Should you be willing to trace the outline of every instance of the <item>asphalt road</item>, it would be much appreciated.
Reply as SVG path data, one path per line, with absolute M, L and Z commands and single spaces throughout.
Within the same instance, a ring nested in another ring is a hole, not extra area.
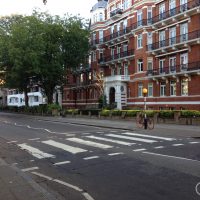
M 98 127 L 68 123 L 64 123 L 60 121 L 43 120 L 36 117 L 32 118 L 28 116 L 0 113 L 0 158 L 11 166 L 16 168 L 27 177 L 27 180 L 32 180 L 39 185 L 39 188 L 50 195 L 45 199 L 87 200 L 192 200 L 196 200 L 200 199 L 199 191 L 200 173 L 200 139 L 185 136 L 188 130 L 177 130 L 177 132 L 183 131 L 183 137 L 179 134 L 169 134 L 163 135 L 158 132 L 150 133 L 141 132 L 119 129 Z M 29 199 L 30 192 L 23 185 L 17 189 L 22 191 L 20 200 Z M 0 199 L 6 199 L 2 189 L 0 191 Z M 1 173 L 0 178 L 7 175 Z M 162 132 L 166 132 L 165 128 Z

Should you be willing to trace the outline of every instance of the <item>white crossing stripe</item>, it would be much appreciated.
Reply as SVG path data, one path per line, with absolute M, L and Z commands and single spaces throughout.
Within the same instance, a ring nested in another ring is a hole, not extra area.
M 39 138 L 31 138 L 33 139 L 29 139 L 27 140 L 33 141 L 41 139 Z
M 115 140 L 107 138 L 92 136 L 84 136 L 88 138 L 100 140 L 110 142 L 122 145 L 132 146 L 131 145 L 135 144 L 136 143 L 131 143 L 118 140 Z
M 136 133 L 124 132 L 126 133 L 122 133 L 120 134 L 130 135 L 144 137 L 148 138 L 159 139 L 168 141 L 172 141 L 177 140 L 175 138 L 171 138 L 165 137 L 156 136 L 141 134 Z
M 82 158 L 85 160 L 89 160 L 99 158 L 99 156 L 90 156 L 92 157 L 88 157 Z
M 59 162 L 52 164 L 55 165 L 59 165 L 68 164 L 72 162 L 70 161 L 62 161 L 64 162 Z
M 156 140 L 152 140 L 139 138 L 126 136 L 121 135 L 109 134 L 105 134 L 110 137 L 114 137 L 124 139 L 130 140 L 143 142 L 147 143 L 151 143 L 158 142 Z
M 99 148 L 104 149 L 112 148 L 113 146 L 103 144 L 90 141 L 77 138 L 70 138 L 66 139 L 66 140 L 82 144 L 90 146 Z
M 27 150 L 30 154 L 39 159 L 50 158 L 55 158 L 55 156 L 51 154 L 46 153 L 38 149 L 28 145 L 24 143 L 22 144 L 18 144 L 19 147 L 24 150 Z
M 13 143 L 17 143 L 19 141 L 10 141 L 6 143 L 10 144 Z
M 198 144 L 200 142 L 188 142 L 191 144 Z
M 117 152 L 119 153 L 113 153 L 107 154 L 110 156 L 123 155 L 125 153 L 121 152 Z
M 80 153 L 88 151 L 87 150 L 80 148 L 71 146 L 61 143 L 51 140 L 46 140 L 48 141 L 43 141 L 41 142 L 52 146 L 53 146 L 57 148 L 62 149 L 65 151 L 69 152 L 73 154 Z
M 21 170 L 24 172 L 32 171 L 40 168 L 37 167 L 30 167 L 32 168 L 27 168 Z
M 138 149 L 132 150 L 135 152 L 145 151 L 147 149 L 143 148 L 142 149 Z
M 183 144 L 174 144 L 171 146 L 181 146 L 185 144 Z
M 156 149 L 160 149 L 165 147 L 163 146 L 162 146 L 153 147 Z

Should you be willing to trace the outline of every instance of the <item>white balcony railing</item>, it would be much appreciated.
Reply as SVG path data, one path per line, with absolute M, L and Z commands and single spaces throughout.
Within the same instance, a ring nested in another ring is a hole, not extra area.
M 125 81 L 126 82 L 130 80 L 130 76 L 128 75 L 116 75 L 112 76 L 104 77 L 104 82 L 108 82 L 121 81 Z

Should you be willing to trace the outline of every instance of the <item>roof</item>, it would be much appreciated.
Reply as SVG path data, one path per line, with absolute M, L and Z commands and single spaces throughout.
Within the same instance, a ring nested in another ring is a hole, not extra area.
M 91 12 L 97 10 L 99 8 L 105 8 L 107 6 L 108 0 L 98 0 L 98 3 L 97 3 L 92 7 Z

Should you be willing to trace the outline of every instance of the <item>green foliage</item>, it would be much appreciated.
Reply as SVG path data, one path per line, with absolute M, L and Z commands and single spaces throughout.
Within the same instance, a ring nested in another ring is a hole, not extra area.
M 69 109 L 65 110 L 66 112 L 66 114 L 72 114 L 70 115 L 74 114 L 75 115 L 79 113 L 79 110 L 77 109 Z
M 127 117 L 136 117 L 138 112 L 140 112 L 140 110 L 126 110 L 127 113 L 126 114 Z
M 122 115 L 122 111 L 120 110 L 112 110 L 111 113 L 112 111 L 112 116 L 121 116 Z
M 56 86 L 62 86 L 67 69 L 73 69 L 80 65 L 84 65 L 86 60 L 86 55 L 88 55 L 89 45 L 88 39 L 89 31 L 85 29 L 83 20 L 78 17 L 65 16 L 62 18 L 58 16 L 52 16 L 46 13 L 41 13 L 36 11 L 30 16 L 14 16 L 2 18 L 0 20 L 0 68 L 6 72 L 6 83 L 8 88 L 15 88 L 25 92 L 29 83 L 29 78 L 33 76 L 37 77 L 38 82 L 43 90 L 48 99 L 48 103 L 52 103 L 53 92 Z
M 200 117 L 200 111 L 192 110 L 182 110 L 181 113 L 181 117 Z
M 61 109 L 60 105 L 53 103 L 55 104 L 49 104 L 47 105 L 47 109 L 48 113 L 50 113 L 54 110 L 62 111 L 61 110 Z
M 162 118 L 174 118 L 174 114 L 175 112 L 171 110 L 163 110 L 159 111 L 159 117 Z
M 105 116 L 106 117 L 110 115 L 110 110 L 107 110 L 105 109 L 101 111 L 100 114 L 101 116 Z

